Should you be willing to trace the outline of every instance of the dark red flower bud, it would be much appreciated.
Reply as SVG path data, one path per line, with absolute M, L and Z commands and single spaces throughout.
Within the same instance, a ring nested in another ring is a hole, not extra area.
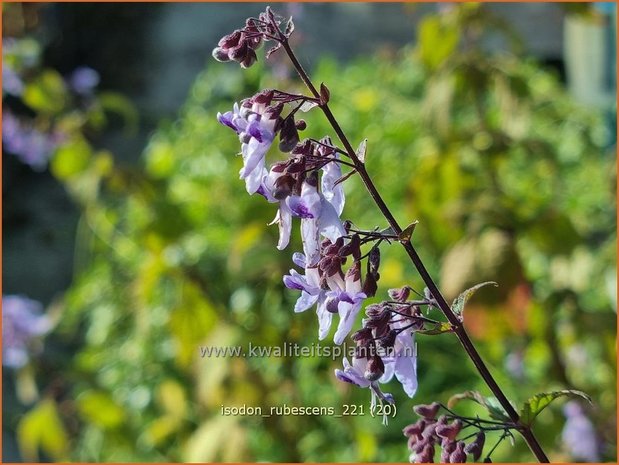
M 299 141 L 299 137 L 297 129 L 293 118 L 289 117 L 284 119 L 280 129 L 280 138 L 279 149 L 283 152 L 290 152 L 294 148 L 295 148 Z
M 456 442 L 452 441 L 444 440 L 441 443 L 442 452 L 441 453 L 441 462 L 444 463 L 449 463 L 450 459 L 450 455 L 455 451 L 456 447 Z
M 230 49 L 236 47 L 240 41 L 243 33 L 239 30 L 235 30 L 234 32 L 225 36 L 218 42 L 218 46 L 226 49 Z
M 418 415 L 424 418 L 432 420 L 435 419 L 436 415 L 440 409 L 440 405 L 436 402 L 429 404 L 421 404 L 413 407 L 414 412 Z
M 364 375 L 365 378 L 370 381 L 375 381 L 379 379 L 384 373 L 385 368 L 382 359 L 378 356 L 372 356 L 368 361 Z
M 456 437 L 462 428 L 462 422 L 457 419 L 450 424 L 446 425 L 441 425 L 436 429 L 436 433 L 439 437 L 447 439 L 453 441 Z
M 458 441 L 456 448 L 450 455 L 449 460 L 450 463 L 466 463 L 467 459 L 467 455 L 464 451 L 465 443 L 462 441 Z
M 375 278 L 374 275 L 368 274 L 365 279 L 362 290 L 363 290 L 367 297 L 373 297 L 376 293 L 378 288 L 377 287 L 377 283 Z
M 275 188 L 273 192 L 273 197 L 278 200 L 282 200 L 290 196 L 295 183 L 295 179 L 289 175 L 281 175 L 275 182 Z
M 218 47 L 213 50 L 212 55 L 217 61 L 221 62 L 225 62 L 230 61 L 230 58 L 227 51 L 220 47 Z
M 229 49 L 229 57 L 235 61 L 240 62 L 246 58 L 250 50 L 245 39 L 236 46 Z M 255 51 L 254 54 L 255 56 Z
M 475 440 L 464 447 L 464 452 L 471 455 L 476 462 L 480 458 L 482 454 L 485 441 L 485 433 L 481 430 L 476 436 Z
M 408 437 L 408 436 L 417 435 L 421 435 L 426 426 L 426 421 L 423 419 L 421 419 L 416 422 L 407 426 L 402 430 L 404 435 Z
M 265 89 L 251 97 L 251 102 L 267 106 L 270 105 L 273 99 L 275 91 L 272 89 Z
M 388 293 L 391 298 L 392 299 L 399 302 L 405 302 L 408 298 L 410 294 L 411 289 L 408 285 L 398 289 L 392 289 L 388 290 Z
M 431 444 L 427 444 L 423 449 L 421 453 L 416 457 L 415 462 L 418 463 L 433 463 L 434 461 L 434 452 L 435 454 L 434 446 Z
M 373 338 L 371 330 L 368 328 L 363 328 L 359 330 L 352 334 L 352 340 L 356 342 L 367 342 L 372 340 Z
M 338 253 L 342 256 L 354 255 L 352 256 L 357 260 L 359 260 L 361 256 L 360 243 L 360 238 L 358 234 L 354 234 L 349 241 L 349 242 L 342 247 Z

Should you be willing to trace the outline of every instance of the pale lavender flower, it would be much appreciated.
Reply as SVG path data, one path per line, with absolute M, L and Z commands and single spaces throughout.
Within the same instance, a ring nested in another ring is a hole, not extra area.
M 334 341 L 337 345 L 341 344 L 351 331 L 363 303 L 367 296 L 362 291 L 360 265 L 358 261 L 354 266 L 350 268 L 345 277 L 345 289 L 340 289 L 328 292 L 327 297 L 334 300 L 332 302 L 337 304 L 337 309 L 340 319 L 338 327 L 334 336 Z
M 95 88 L 99 85 L 100 79 L 99 73 L 90 67 L 83 66 L 75 69 L 68 78 L 68 83 L 72 90 L 78 94 L 85 96 L 93 95 L 92 94 Z
M 291 196 L 287 199 L 287 203 L 293 215 L 301 218 L 301 234 L 303 245 L 305 255 L 310 263 L 314 263 L 319 259 L 320 245 L 320 236 L 322 235 L 334 242 L 340 237 L 346 234 L 345 230 L 337 212 L 332 204 L 317 189 L 317 180 L 313 177 L 308 177 L 303 184 L 300 196 Z
M 334 162 L 327 163 L 322 169 L 323 174 L 321 181 L 322 195 L 323 193 L 325 199 L 332 205 L 338 216 L 342 214 L 345 202 L 345 198 L 342 183 L 335 185 L 336 181 L 342 177 L 342 171 L 340 163 Z M 339 159 L 339 154 L 335 153 L 335 158 Z
M 56 132 L 46 133 L 40 131 L 19 120 L 18 118 L 7 110 L 5 110 L 2 120 L 2 139 L 3 145 L 6 150 L 20 159 L 20 161 L 31 166 L 34 170 L 41 170 L 45 168 L 49 159 L 62 140 L 62 135 Z
M 51 328 L 51 322 L 48 316 L 43 313 L 43 307 L 41 303 L 22 296 L 14 295 L 4 295 L 2 299 L 2 305 L 3 365 L 13 368 L 20 368 L 28 363 L 32 346 L 32 342 L 35 338 L 46 334 Z
M 355 385 L 362 388 L 369 388 L 372 394 L 371 401 L 371 409 L 373 410 L 376 406 L 377 402 L 380 403 L 386 402 L 390 404 L 394 404 L 394 398 L 390 393 L 386 393 L 381 390 L 379 383 L 383 383 L 388 382 L 386 374 L 376 381 L 371 381 L 366 378 L 365 374 L 368 370 L 368 366 L 369 362 L 367 358 L 353 358 L 353 364 L 349 363 L 348 359 L 344 356 L 343 363 L 343 370 L 335 369 L 335 375 L 338 380 Z M 383 424 L 387 424 L 387 416 L 383 414 Z
M 385 382 L 389 382 L 394 374 L 397 380 L 401 383 L 404 390 L 408 396 L 412 398 L 415 394 L 418 386 L 416 367 L 417 360 L 414 340 L 414 336 L 409 329 L 404 329 L 405 322 L 399 321 L 391 324 L 392 329 L 400 331 L 396 337 L 392 355 L 382 358 L 385 365 Z
M 217 118 L 220 123 L 229 127 L 237 133 L 241 142 L 241 151 L 244 165 L 240 172 L 240 178 L 245 180 L 248 193 L 253 194 L 257 192 L 263 184 L 263 180 L 268 173 L 265 167 L 265 157 L 275 137 L 275 127 L 280 111 L 269 109 L 266 104 L 261 101 L 252 103 L 246 100 L 241 107 L 235 103 L 232 111 L 217 114 Z
M 18 97 L 22 95 L 24 88 L 24 84 L 17 72 L 5 63 L 3 63 L 2 76 L 2 88 L 5 93 Z
M 586 415 L 580 404 L 575 401 L 569 401 L 564 407 L 563 411 L 567 419 L 562 434 L 562 441 L 572 458 L 577 461 L 596 462 L 600 462 L 600 447 L 594 426 L 591 421 Z

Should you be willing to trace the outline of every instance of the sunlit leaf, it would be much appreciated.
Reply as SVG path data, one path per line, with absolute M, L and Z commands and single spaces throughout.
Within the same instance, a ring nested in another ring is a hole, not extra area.
M 87 168 L 92 154 L 92 148 L 85 139 L 80 136 L 77 136 L 63 144 L 57 149 L 53 158 L 52 158 L 50 167 L 53 174 L 61 180 L 68 180 L 81 173 Z
M 77 399 L 77 404 L 78 410 L 83 419 L 87 421 L 105 428 L 115 428 L 124 422 L 125 418 L 125 412 L 123 408 L 116 403 L 107 393 L 98 391 L 88 391 Z
M 496 282 L 488 281 L 476 285 L 470 288 L 463 292 L 456 298 L 452 304 L 451 308 L 454 313 L 461 318 L 463 314 L 465 304 L 472 296 L 476 291 L 482 287 L 489 285 L 493 285 L 498 288 L 498 284 Z
M 34 110 L 49 114 L 57 114 L 65 108 L 67 93 L 66 87 L 61 75 L 53 70 L 47 69 L 32 81 L 27 84 L 24 90 L 23 99 L 26 104 Z
M 580 397 L 590 402 L 592 402 L 590 397 L 584 392 L 576 390 L 563 390 L 559 391 L 555 391 L 536 394 L 524 403 L 519 415 L 522 422 L 527 425 L 531 425 L 539 413 L 542 411 L 556 399 L 562 397 Z
M 20 421 L 17 428 L 17 438 L 22 456 L 26 461 L 39 462 L 39 449 L 46 454 L 54 461 L 66 461 L 68 457 L 69 440 L 64 426 L 59 415 L 56 404 L 52 399 L 46 398 L 23 416 Z

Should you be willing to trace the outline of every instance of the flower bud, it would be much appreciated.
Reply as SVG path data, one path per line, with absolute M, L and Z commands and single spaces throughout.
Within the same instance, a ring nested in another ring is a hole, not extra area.
M 352 340 L 356 342 L 368 342 L 372 340 L 373 338 L 372 334 L 371 329 L 367 328 L 362 328 L 352 334 Z
M 408 286 L 404 286 L 404 287 L 397 289 L 392 289 L 388 290 L 388 293 L 392 300 L 394 300 L 400 302 L 405 302 L 408 298 L 409 297 L 411 288 Z
M 251 67 L 257 60 L 256 52 L 250 49 L 245 57 L 245 58 L 240 61 L 240 66 L 244 69 Z
M 225 49 L 230 49 L 236 47 L 240 41 L 243 33 L 239 30 L 235 30 L 234 32 L 225 36 L 218 42 L 218 46 Z
M 279 149 L 283 152 L 290 152 L 296 146 L 299 141 L 299 137 L 297 129 L 293 118 L 289 117 L 283 120 L 283 122 L 281 127 Z
M 249 52 L 249 48 L 245 40 L 243 40 L 236 46 L 229 49 L 229 57 L 235 61 L 240 62 L 245 59 Z
M 395 343 L 396 337 L 398 333 L 394 329 L 389 329 L 386 335 L 379 338 L 376 341 L 377 346 L 381 349 L 386 350 L 393 348 Z
M 485 433 L 481 430 L 477 435 L 474 441 L 470 443 L 464 447 L 464 452 L 471 455 L 476 462 L 479 459 L 482 453 L 485 442 Z
M 378 288 L 377 287 L 377 283 L 375 277 L 371 274 L 367 274 L 363 284 L 363 287 L 362 291 L 366 294 L 367 297 L 373 297 L 376 293 Z
M 419 463 L 433 463 L 434 461 L 434 446 L 431 444 L 427 444 L 423 449 L 421 453 L 416 457 L 416 462 Z
M 213 51 L 212 54 L 213 58 L 220 62 L 226 62 L 230 61 L 230 58 L 227 51 L 220 47 L 216 47 Z
M 291 193 L 295 183 L 295 181 L 293 177 L 289 175 L 281 175 L 275 182 L 275 187 L 273 191 L 273 197 L 278 200 L 282 200 L 288 197 Z
M 440 407 L 439 403 L 435 402 L 429 404 L 421 404 L 413 407 L 414 412 L 418 415 L 424 418 L 432 420 L 435 419 L 436 415 L 439 411 Z
M 456 442 L 452 441 L 444 440 L 441 443 L 442 452 L 441 453 L 441 462 L 444 463 L 449 463 L 450 459 L 450 455 L 455 451 L 456 447 Z
M 456 437 L 462 428 L 462 422 L 458 419 L 448 425 L 441 425 L 436 429 L 436 433 L 439 437 L 454 441 Z
M 300 119 L 295 122 L 297 130 L 302 131 L 306 129 L 307 128 L 307 124 L 305 120 L 301 119 Z
M 339 255 L 344 256 L 352 255 L 357 260 L 359 260 L 361 255 L 360 244 L 360 238 L 358 234 L 354 234 L 351 238 L 349 242 L 342 247 L 339 251 Z
M 416 436 L 421 435 L 426 426 L 426 421 L 423 419 L 421 419 L 416 422 L 407 426 L 402 430 L 404 435 L 408 437 L 411 436 L 415 435 Z
M 466 463 L 467 459 L 466 453 L 464 451 L 465 443 L 462 441 L 458 441 L 456 448 L 450 455 L 449 459 L 449 463 Z
M 375 381 L 379 379 L 384 373 L 385 368 L 382 359 L 378 356 L 372 356 L 368 361 L 364 375 L 365 378 L 370 381 Z
M 254 95 L 251 99 L 252 103 L 269 106 L 273 99 L 275 92 L 273 89 L 264 89 Z

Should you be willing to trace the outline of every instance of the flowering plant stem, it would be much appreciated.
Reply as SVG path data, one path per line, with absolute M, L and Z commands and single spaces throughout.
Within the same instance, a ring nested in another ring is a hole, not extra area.
M 499 402 L 513 423 L 514 428 L 518 430 L 539 462 L 550 462 L 533 433 L 530 426 L 521 422 L 518 414 L 488 369 L 465 329 L 462 321 L 452 310 L 430 275 L 410 240 L 406 238 L 399 241 L 402 245 L 416 268 L 436 303 L 451 325 L 452 329 L 479 373 L 487 385 Z M 321 95 L 300 63 L 290 45 L 287 38 L 282 35 L 278 39 L 300 77 L 315 99 L 320 102 L 319 106 L 343 145 L 347 154 L 371 196 L 393 231 L 397 236 L 401 235 L 403 231 L 381 196 L 366 169 L 364 163 L 360 160 L 325 100 Z

